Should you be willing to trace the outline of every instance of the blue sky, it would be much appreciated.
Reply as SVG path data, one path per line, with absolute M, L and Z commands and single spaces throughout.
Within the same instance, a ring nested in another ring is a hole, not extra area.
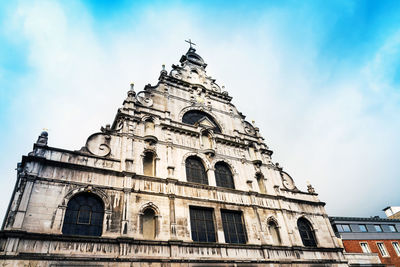
M 15 168 L 17 162 L 32 149 L 32 145 L 43 128 L 49 129 L 49 145 L 69 149 L 78 149 L 83 146 L 87 137 L 104 125 L 111 122 L 129 87 L 129 82 L 134 81 L 138 91 L 147 83 L 155 84 L 162 64 L 166 64 L 168 71 L 188 49 L 184 39 L 190 38 L 196 43 L 198 51 L 208 64 L 207 71 L 234 96 L 233 103 L 251 120 L 255 120 L 270 148 L 274 151 L 273 160 L 280 163 L 292 176 L 300 189 L 306 189 L 306 181 L 310 181 L 325 202 L 328 214 L 339 216 L 359 216 L 382 215 L 381 209 L 389 205 L 400 205 L 400 197 L 398 193 L 400 171 L 397 152 L 400 148 L 400 6 L 397 1 L 376 1 L 134 1 L 3 1 L 0 5 L 0 120 L 3 129 L 0 134 L 0 146 L 3 152 L 0 163 L 0 217 L 4 214 L 16 179 Z

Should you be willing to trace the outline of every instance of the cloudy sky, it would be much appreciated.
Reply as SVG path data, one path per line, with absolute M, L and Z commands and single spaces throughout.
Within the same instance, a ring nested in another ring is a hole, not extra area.
M 381 209 L 389 205 L 400 205 L 400 165 L 398 153 L 400 145 L 400 6 L 398 1 L 244 1 L 134 1 L 4 1 L 0 3 L 0 184 L 0 219 L 5 213 L 16 178 L 15 166 L 30 151 L 43 127 L 49 130 L 49 145 L 73 150 L 81 148 L 89 135 L 112 121 L 125 96 L 131 82 L 135 82 L 136 90 L 140 90 L 148 83 L 155 84 L 163 63 L 169 69 L 189 49 L 185 39 L 191 38 L 197 45 L 197 51 L 208 64 L 208 73 L 233 96 L 233 102 L 249 119 L 255 121 L 270 148 L 274 151 L 273 161 L 278 162 L 291 174 L 300 189 L 305 190 L 308 180 L 314 186 L 330 215 L 341 216 L 384 216 Z

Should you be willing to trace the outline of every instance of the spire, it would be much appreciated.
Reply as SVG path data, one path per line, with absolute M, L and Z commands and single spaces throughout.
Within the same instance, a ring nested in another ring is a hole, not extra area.
M 196 49 L 192 46 L 197 44 L 193 43 L 189 38 L 189 40 L 185 40 L 185 42 L 189 43 L 190 46 L 189 49 L 186 54 L 181 57 L 180 61 L 182 65 L 187 64 L 193 64 L 200 67 L 205 68 L 206 68 L 207 65 L 201 57 L 196 53 Z
M 197 45 L 191 41 L 191 39 L 187 40 L 184 41 L 190 44 L 190 49 L 188 50 L 192 49 L 192 45 Z M 193 47 L 193 49 L 194 49 L 194 48 Z

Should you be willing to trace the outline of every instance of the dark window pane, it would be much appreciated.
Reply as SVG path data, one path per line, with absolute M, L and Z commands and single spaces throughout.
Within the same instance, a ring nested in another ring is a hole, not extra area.
M 192 182 L 204 184 L 208 184 L 208 181 L 204 166 L 203 165 L 200 159 L 196 157 L 188 157 L 185 163 L 186 167 L 186 171 L 187 181 Z
M 78 215 L 77 223 L 82 224 L 90 224 L 91 216 L 92 212 L 90 207 L 88 206 L 81 206 L 79 210 Z
M 302 218 L 300 218 L 297 223 L 299 232 L 304 246 L 312 247 L 316 247 L 316 240 L 314 235 L 314 231 L 312 229 L 311 225 L 306 219 Z
M 226 164 L 222 162 L 218 162 L 215 166 L 215 172 L 216 182 L 217 186 L 230 188 L 234 188 L 233 177 L 231 172 L 229 168 Z
M 350 226 L 346 224 L 343 224 L 342 227 L 344 232 L 351 232 Z
M 235 211 L 221 210 L 221 214 L 224 232 L 225 238 L 225 242 L 228 243 L 246 243 L 246 235 L 244 230 L 244 226 L 242 220 L 242 213 L 237 211 Z
M 81 193 L 72 198 L 68 203 L 65 215 L 63 227 L 62 232 L 63 234 L 74 235 L 101 236 L 104 213 L 103 203 L 96 195 L 88 193 Z
M 196 110 L 192 110 L 185 113 L 182 119 L 182 122 L 185 123 L 192 125 L 194 125 L 198 122 L 206 118 L 216 126 L 213 129 L 213 131 L 217 133 L 221 133 L 221 130 L 218 125 L 212 117 L 208 114 L 204 112 Z
M 190 207 L 190 213 L 191 229 L 192 237 L 193 241 L 204 242 L 216 242 L 216 239 L 214 225 L 212 218 L 213 209 L 206 209 L 195 207 Z
M 359 225 L 360 231 L 363 232 L 367 232 L 367 230 L 366 225 Z

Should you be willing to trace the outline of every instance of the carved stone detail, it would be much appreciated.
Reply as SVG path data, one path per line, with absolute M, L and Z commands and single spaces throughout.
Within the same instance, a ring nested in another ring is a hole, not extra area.
M 100 133 L 95 133 L 89 137 L 86 143 L 86 147 L 89 152 L 95 155 L 104 157 L 110 155 L 111 151 L 110 143 L 111 139 L 111 136 L 106 134 Z
M 144 106 L 149 107 L 151 107 L 153 104 L 153 100 L 151 98 L 151 93 L 150 93 L 146 91 L 140 91 L 136 96 L 136 100 L 141 104 Z

